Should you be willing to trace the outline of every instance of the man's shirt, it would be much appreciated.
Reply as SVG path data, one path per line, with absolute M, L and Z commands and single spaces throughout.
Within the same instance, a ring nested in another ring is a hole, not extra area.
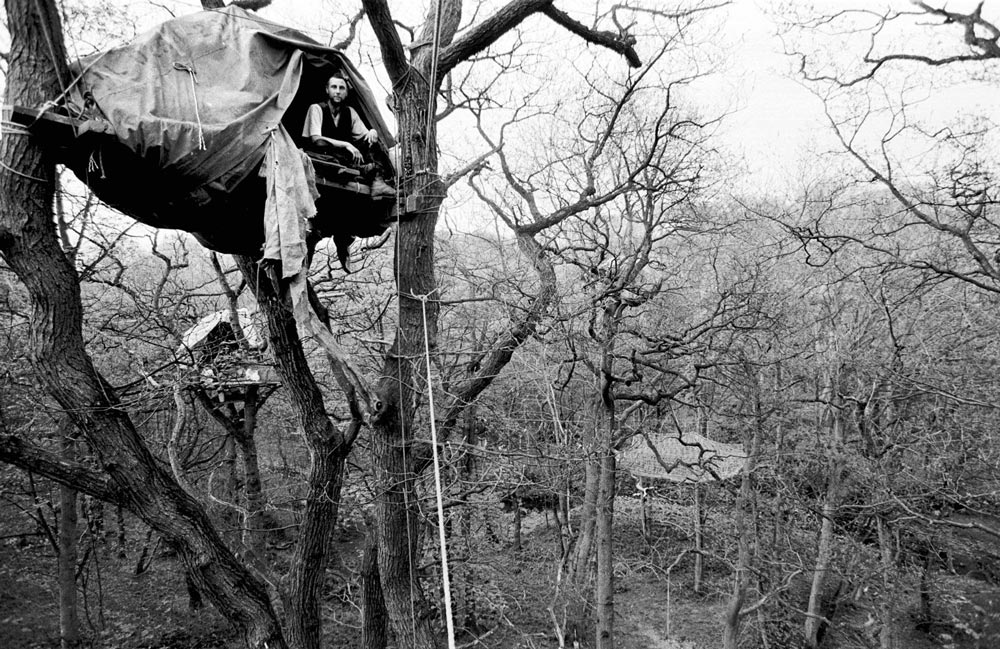
M 318 136 L 322 137 L 322 128 L 324 115 L 323 104 L 318 103 L 310 105 L 306 117 L 302 133 L 303 137 L 310 138 Z M 341 106 L 338 121 L 344 119 L 345 114 L 349 116 L 351 120 L 351 131 L 353 139 L 355 142 L 365 137 L 368 132 L 368 130 L 356 112 L 350 106 Z

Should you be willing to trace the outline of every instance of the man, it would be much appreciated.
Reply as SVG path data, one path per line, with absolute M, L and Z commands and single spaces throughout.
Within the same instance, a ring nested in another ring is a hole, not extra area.
M 371 161 L 370 149 L 378 140 L 377 130 L 367 128 L 354 109 L 346 104 L 349 91 L 347 79 L 341 72 L 336 72 L 328 79 L 326 87 L 327 101 L 311 105 L 308 110 L 303 129 L 303 136 L 309 139 L 316 150 L 332 156 L 344 164 L 358 168 L 365 172 L 371 173 L 375 168 Z

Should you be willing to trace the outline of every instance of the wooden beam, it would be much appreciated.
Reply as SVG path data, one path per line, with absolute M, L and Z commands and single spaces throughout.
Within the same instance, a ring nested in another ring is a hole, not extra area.
M 11 120 L 30 129 L 42 126 L 63 136 L 68 135 L 75 137 L 87 132 L 98 133 L 113 133 L 113 129 L 109 123 L 103 120 L 82 120 L 58 114 L 50 110 L 43 110 L 15 105 L 12 107 Z

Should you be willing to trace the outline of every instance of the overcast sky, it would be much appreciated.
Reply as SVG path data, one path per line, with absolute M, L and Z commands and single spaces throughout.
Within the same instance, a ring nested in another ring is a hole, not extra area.
M 782 5 L 781 0 L 736 0 L 716 11 L 712 23 L 720 26 L 714 42 L 727 56 L 727 61 L 712 75 L 698 82 L 691 98 L 706 107 L 731 111 L 717 135 L 716 145 L 735 161 L 744 161 L 748 172 L 739 178 L 745 186 L 763 188 L 794 184 L 796 176 L 825 166 L 820 153 L 833 147 L 830 131 L 823 117 L 821 103 L 789 73 L 790 65 L 769 12 Z M 264 15 L 309 33 L 320 42 L 329 42 L 332 36 L 319 27 L 345 23 L 343 15 L 353 4 L 338 13 L 336 7 L 348 4 L 293 0 L 275 0 Z M 927 112 L 948 113 L 956 104 L 984 116 L 994 115 L 1000 99 L 998 84 L 954 88 L 922 98 Z M 119 5 L 129 7 L 148 24 L 138 26 L 140 30 L 169 16 L 168 10 L 180 14 L 196 10 L 201 5 L 195 0 L 130 0 Z M 800 11 L 829 12 L 852 6 L 877 7 L 874 3 L 849 0 L 818 0 L 811 3 L 797 1 L 783 4 Z M 593 3 L 589 0 L 558 0 L 559 7 L 582 18 Z M 972 4 L 966 0 L 951 0 L 949 7 L 959 11 Z M 862 52 L 843 50 L 828 56 L 858 58 Z M 891 6 L 902 9 L 912 8 L 907 0 L 892 0 Z M 961 33 L 936 30 L 947 41 Z M 98 5 L 107 0 L 72 0 L 76 3 Z M 422 3 L 410 2 L 402 6 L 414 13 Z M 363 71 L 376 61 L 358 61 Z M 412 22 L 419 20 L 419 14 L 404 17 Z M 576 37 L 565 32 L 567 43 Z

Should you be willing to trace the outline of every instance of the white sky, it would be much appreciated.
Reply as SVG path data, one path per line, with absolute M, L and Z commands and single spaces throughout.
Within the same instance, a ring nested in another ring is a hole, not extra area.
M 733 166 L 745 161 L 748 173 L 740 174 L 739 181 L 748 188 L 762 189 L 794 185 L 799 177 L 825 167 L 822 151 L 835 148 L 819 100 L 789 76 L 791 62 L 782 52 L 782 44 L 775 34 L 776 29 L 765 8 L 779 7 L 782 0 L 734 0 L 730 5 L 717 11 L 721 28 L 715 40 L 729 56 L 724 69 L 694 85 L 691 98 L 706 107 L 732 110 L 717 133 L 716 145 L 733 159 Z M 268 17 L 305 31 L 322 42 L 329 42 L 330 36 L 320 26 L 344 23 L 343 15 L 355 4 L 291 0 L 276 0 L 265 13 Z M 983 115 L 995 115 L 1000 93 L 995 84 L 992 91 L 962 88 L 925 96 L 927 111 L 944 113 L 957 103 Z M 165 7 L 178 13 L 193 11 L 199 6 L 197 0 L 131 0 L 120 4 L 153 22 L 169 17 Z M 808 4 L 814 13 L 829 12 L 850 6 L 877 6 L 860 0 L 818 0 Z M 594 3 L 590 0 L 558 0 L 558 7 L 581 17 Z M 108 0 L 65 0 L 69 4 L 100 5 Z M 806 10 L 807 2 L 785 2 L 785 9 Z M 956 10 L 967 9 L 968 0 L 954 0 L 947 5 Z M 408 1 L 403 5 L 410 13 L 417 12 L 424 3 Z M 857 58 L 859 51 L 831 52 L 830 57 L 846 55 Z M 891 5 L 904 9 L 910 7 L 906 0 L 894 0 Z M 370 62 L 358 61 L 363 73 Z M 415 14 L 406 18 L 415 22 L 419 16 Z M 332 7 L 345 6 L 340 12 Z
M 725 42 L 729 57 L 725 69 L 700 84 L 700 95 L 707 106 L 716 103 L 730 107 L 733 113 L 726 118 L 718 135 L 718 141 L 723 150 L 744 161 L 748 168 L 747 185 L 761 187 L 781 186 L 798 173 L 806 151 L 826 140 L 820 102 L 801 85 L 789 76 L 790 60 L 783 52 L 781 43 L 775 35 L 776 28 L 759 4 L 752 0 L 737 0 L 723 11 L 728 14 L 720 38 Z

